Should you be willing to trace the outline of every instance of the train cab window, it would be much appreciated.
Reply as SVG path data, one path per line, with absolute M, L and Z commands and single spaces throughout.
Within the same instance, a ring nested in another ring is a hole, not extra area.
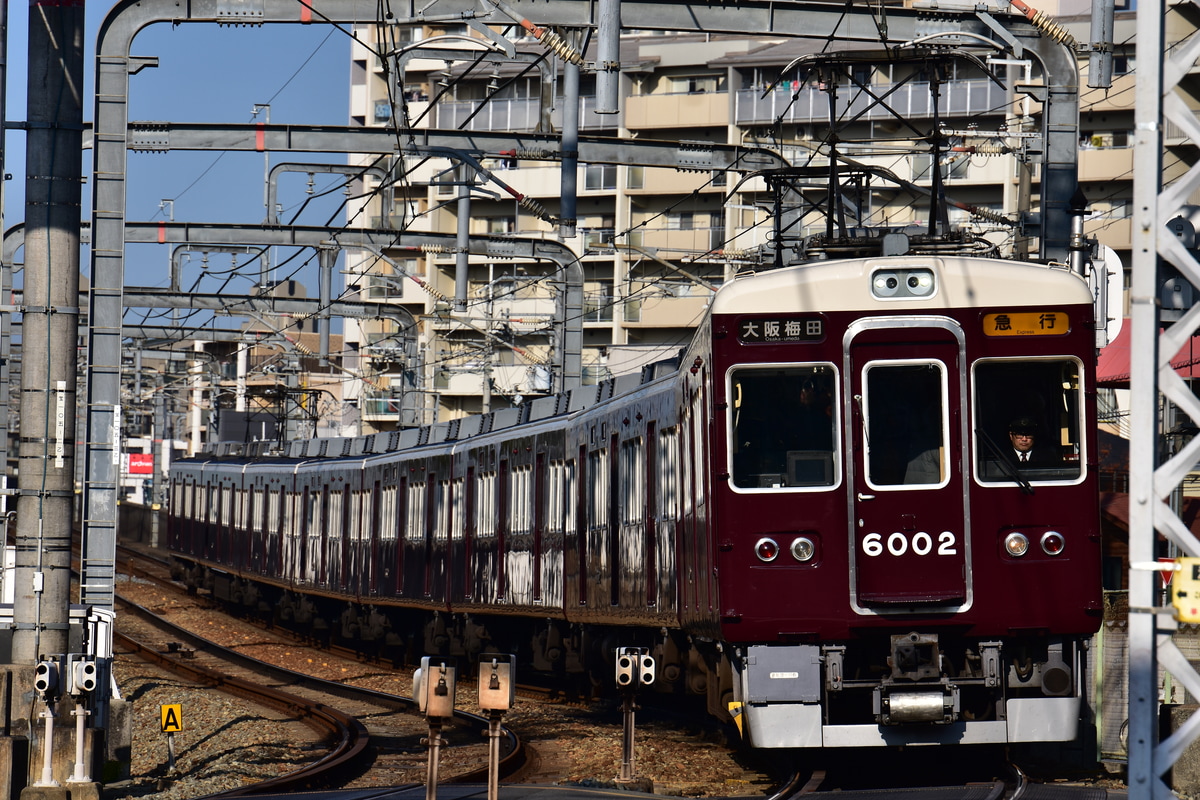
M 839 478 L 836 427 L 837 420 L 836 373 L 832 364 L 790 366 L 747 367 L 731 371 L 729 393 L 731 474 L 734 486 L 740 489 L 771 489 L 820 488 L 834 486 Z
M 976 476 L 980 482 L 1010 485 L 1051 481 L 1074 481 L 1082 474 L 1082 407 L 1081 364 L 1072 358 L 1038 360 L 1020 359 L 979 361 L 973 369 L 975 414 L 973 418 L 975 441 Z
M 874 488 L 897 486 L 912 488 L 945 486 L 949 476 L 945 373 L 944 365 L 937 361 L 907 362 L 874 362 L 867 365 L 864 375 L 865 398 L 864 443 L 866 454 L 868 485 Z

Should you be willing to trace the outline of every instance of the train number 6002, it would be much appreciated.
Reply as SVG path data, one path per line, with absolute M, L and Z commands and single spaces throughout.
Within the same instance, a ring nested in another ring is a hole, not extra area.
M 886 537 L 878 533 L 870 533 L 863 537 L 862 544 L 864 553 L 870 557 L 880 556 L 886 552 L 894 556 L 902 556 L 910 551 L 919 556 L 928 555 L 935 550 L 933 537 L 928 533 L 921 531 L 910 535 L 899 532 L 892 533 Z M 957 555 L 956 536 L 949 531 L 938 533 L 936 555 Z

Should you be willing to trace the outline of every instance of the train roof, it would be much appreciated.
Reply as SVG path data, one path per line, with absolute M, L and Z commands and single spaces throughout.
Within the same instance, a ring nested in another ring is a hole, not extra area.
M 347 438 L 318 438 L 289 442 L 282 453 L 279 444 L 273 441 L 216 443 L 212 452 L 200 454 L 175 462 L 196 464 L 211 460 L 225 462 L 248 461 L 298 464 L 310 458 L 353 458 L 460 440 L 580 411 L 619 396 L 630 393 L 649 383 L 675 375 L 680 359 L 674 358 L 646 365 L 640 372 L 621 376 L 592 385 L 582 386 L 561 394 L 537 398 L 518 406 L 420 427 Z
M 715 295 L 712 305 L 713 314 L 766 313 L 794 313 L 798 311 L 879 311 L 882 305 L 897 312 L 925 311 L 952 308 L 1059 303 L 1093 303 L 1091 289 L 1082 277 L 1061 266 L 975 257 L 913 255 L 818 262 L 759 273 L 734 280 Z M 880 270 L 900 270 L 929 269 L 935 276 L 934 292 L 924 297 L 881 299 L 872 292 L 872 275 Z

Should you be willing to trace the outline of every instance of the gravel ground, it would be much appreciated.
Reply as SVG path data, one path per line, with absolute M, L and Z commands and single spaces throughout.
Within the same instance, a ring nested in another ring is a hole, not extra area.
M 210 690 L 191 688 L 141 663 L 118 658 L 116 672 L 123 694 L 134 702 L 134 740 L 130 783 L 106 789 L 105 798 L 161 797 L 165 800 L 186 800 L 275 776 L 313 759 L 319 744 L 309 728 L 280 720 L 277 714 Z M 609 706 L 583 707 L 521 699 L 503 719 L 536 751 L 535 763 L 520 777 L 523 782 L 598 785 L 608 785 L 621 773 L 623 730 L 620 712 Z M 682 728 L 678 722 L 647 710 L 638 713 L 634 773 L 658 794 L 696 797 L 767 794 L 770 789 L 770 779 L 742 765 L 720 737 L 702 730 Z M 118 583 L 118 593 L 224 646 L 238 647 L 254 656 L 327 679 L 340 680 L 404 696 L 411 696 L 411 673 L 348 660 L 292 644 L 267 644 L 269 633 L 202 607 L 195 599 L 143 583 L 121 579 Z M 184 706 L 184 731 L 176 735 L 176 775 L 168 781 L 166 736 L 160 732 L 160 703 Z M 476 708 L 475 686 L 459 685 L 457 707 L 469 710 Z M 351 786 L 374 786 L 368 774 Z

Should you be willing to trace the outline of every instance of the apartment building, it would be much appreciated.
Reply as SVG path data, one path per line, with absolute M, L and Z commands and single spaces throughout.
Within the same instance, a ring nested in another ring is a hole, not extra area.
M 390 186 L 368 176 L 363 207 L 350 216 L 367 226 L 462 235 L 560 240 L 578 256 L 584 281 L 582 374 L 586 383 L 634 371 L 683 347 L 715 289 L 741 270 L 771 266 L 759 262 L 775 231 L 776 185 L 748 171 L 705 170 L 701 158 L 673 167 L 640 163 L 633 145 L 677 141 L 682 152 L 726 145 L 768 148 L 792 165 L 812 168 L 785 181 L 788 198 L 809 204 L 788 217 L 784 234 L 819 258 L 821 235 L 831 223 L 816 210 L 836 205 L 846 230 L 879 225 L 920 234 L 941 225 L 968 228 L 1005 254 L 1019 257 L 1032 246 L 1020 227 L 1005 223 L 1038 206 L 1038 167 L 1027 146 L 1041 108 L 1021 87 L 1037 77 L 1019 59 L 895 61 L 842 57 L 835 70 L 828 65 L 837 42 L 628 31 L 622 38 L 619 113 L 597 113 L 596 80 L 584 70 L 580 78 L 579 135 L 609 137 L 631 143 L 628 163 L 578 164 L 574 231 L 563 223 L 561 163 L 519 152 L 480 164 L 404 147 L 406 129 L 547 133 L 562 131 L 565 79 L 560 61 L 536 59 L 545 49 L 533 40 L 515 40 L 517 58 L 493 57 L 480 34 L 459 29 L 362 29 L 353 55 L 352 124 L 396 127 L 398 147 Z M 558 264 L 472 255 L 466 260 L 467 308 L 455 312 L 453 298 L 464 261 L 448 248 L 361 255 L 349 260 L 347 281 L 371 298 L 386 298 L 410 310 L 418 324 L 410 336 L 396 323 L 346 323 L 347 366 L 368 378 L 346 393 L 358 403 L 364 433 L 504 408 L 561 387 L 553 366 L 563 286 Z M 1089 205 L 1086 229 L 1120 254 L 1129 252 L 1133 109 L 1132 13 L 1119 12 L 1113 87 L 1081 90 L 1080 174 Z M 1069 0 L 1047 9 L 1081 41 L 1088 41 L 1087 3 Z M 829 204 L 830 131 L 836 132 L 838 169 L 862 174 Z M 948 205 L 943 219 L 928 198 L 936 156 Z M 939 131 L 937 156 L 924 146 Z

